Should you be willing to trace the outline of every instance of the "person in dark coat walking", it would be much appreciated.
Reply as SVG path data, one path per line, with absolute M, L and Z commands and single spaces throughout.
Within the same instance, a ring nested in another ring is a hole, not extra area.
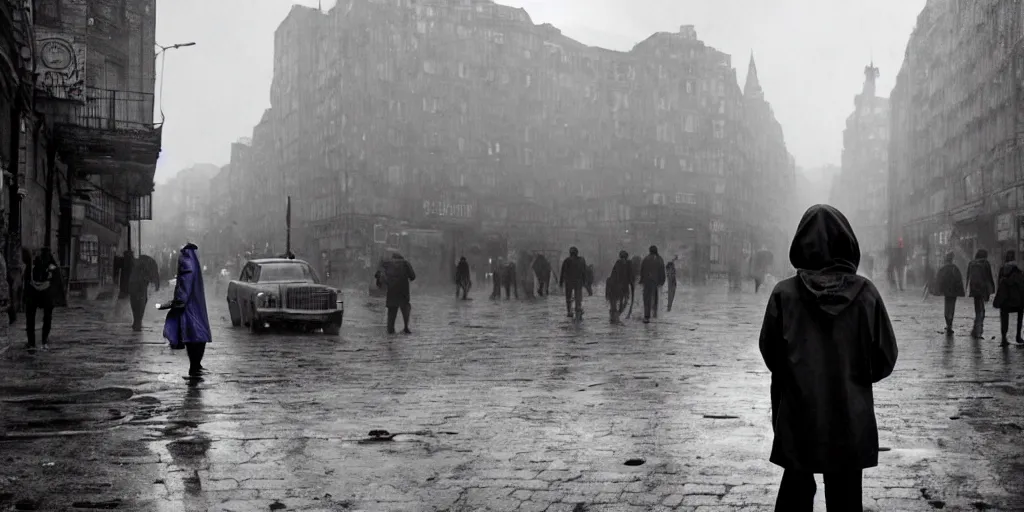
M 159 292 L 161 281 L 156 261 L 148 256 L 142 255 L 134 262 L 132 274 L 130 280 L 130 298 L 133 320 L 132 329 L 137 332 L 142 330 L 142 323 L 148 299 L 148 288 L 151 283 Z
M 593 264 L 587 264 L 585 271 L 585 275 L 584 286 L 587 291 L 588 296 L 593 296 L 593 287 L 595 276 L 595 270 Z
M 201 365 L 207 344 L 212 342 L 212 338 L 205 296 L 205 290 L 202 272 L 203 268 L 198 258 L 196 245 L 188 243 L 180 251 L 176 274 L 176 281 L 173 300 L 168 304 L 159 307 L 169 310 L 166 317 L 163 335 L 169 342 L 171 349 L 186 349 L 189 361 L 189 377 L 199 380 L 206 369 Z
M 986 310 L 986 304 L 995 290 L 995 283 L 991 265 L 988 260 L 988 252 L 981 248 L 975 255 L 975 259 L 968 264 L 967 271 L 967 287 L 969 295 L 973 300 L 975 315 L 971 336 L 980 339 L 983 335 L 983 327 Z
M 640 279 L 643 292 L 644 318 L 644 323 L 649 323 L 652 316 L 657 317 L 659 287 L 665 284 L 666 278 L 665 263 L 658 253 L 657 247 L 652 245 L 649 249 L 649 253 L 642 263 L 640 273 Z
M 755 294 L 758 293 L 760 288 L 764 282 L 767 274 L 773 263 L 773 255 L 768 249 L 761 249 L 754 254 L 750 260 L 750 272 L 755 284 Z
M 537 254 L 537 255 L 532 264 L 532 270 L 534 271 L 537 281 L 537 295 L 542 297 L 549 295 L 549 287 L 551 279 L 552 268 L 550 263 L 546 257 L 542 254 Z
M 518 287 L 516 267 L 515 262 L 509 261 L 501 270 L 501 282 L 505 292 L 505 297 L 508 301 L 513 293 L 518 300 Z
M 135 260 L 133 252 L 129 249 L 124 251 L 122 256 L 115 260 L 116 279 L 118 280 L 118 291 L 115 306 L 114 317 L 118 320 L 123 319 L 125 303 L 130 305 L 131 287 L 131 276 L 133 271 Z
M 759 340 L 760 353 L 771 374 L 772 423 L 775 436 L 769 461 L 785 469 L 774 510 L 781 512 L 811 512 L 816 491 L 814 473 L 824 474 L 827 510 L 862 510 L 862 469 L 878 466 L 878 431 L 874 410 L 872 385 L 892 374 L 898 353 L 894 332 L 882 298 L 870 280 L 856 274 L 860 258 L 859 242 L 843 213 L 828 205 L 815 205 L 805 213 L 798 226 L 790 251 L 790 259 L 798 274 L 779 283 L 769 297 Z
M 962 274 L 954 262 L 955 256 L 951 251 L 945 258 L 945 264 L 936 274 L 934 280 L 928 287 L 932 295 L 944 297 L 944 317 L 946 324 L 946 334 L 953 334 L 952 324 L 954 319 L 956 302 L 958 297 L 965 297 L 965 292 Z
M 1009 345 L 1007 338 L 1009 319 L 1010 313 L 1017 313 L 1016 343 L 1024 345 L 1024 339 L 1021 335 L 1022 321 L 1024 317 L 1024 274 L 1018 266 L 1016 262 L 1015 252 L 1011 250 L 1006 252 L 1003 265 L 1000 269 L 999 273 L 997 290 L 993 302 L 993 306 L 1000 310 L 1001 346 Z
M 493 300 L 500 299 L 501 295 L 501 290 L 504 267 L 502 258 L 494 258 L 491 262 L 492 295 L 489 297 Z
M 605 293 L 610 309 L 610 322 L 614 324 L 621 323 L 620 317 L 635 292 L 635 280 L 632 266 L 627 252 L 623 250 L 619 254 L 619 258 L 614 265 L 611 274 L 606 282 Z
M 575 247 L 571 247 L 569 256 L 563 261 L 559 278 L 559 287 L 564 287 L 567 311 L 567 316 L 571 318 L 574 317 L 573 308 L 573 302 L 575 302 L 575 316 L 581 318 L 583 313 L 582 306 L 582 291 L 584 286 L 586 275 L 586 263 L 585 259 L 579 256 L 579 250 Z
M 461 297 L 463 300 L 467 300 L 468 291 L 472 285 L 470 267 L 466 258 L 463 255 L 460 259 L 457 265 L 455 274 L 456 294 L 457 299 L 461 291 Z
M 678 260 L 678 256 L 675 256 L 671 261 L 666 264 L 666 276 L 668 285 L 667 294 L 667 312 L 671 311 L 677 287 L 677 274 L 676 263 Z
M 24 301 L 27 342 L 26 349 L 31 352 L 36 350 L 35 322 L 37 310 L 41 309 L 43 313 L 43 320 L 41 341 L 43 350 L 49 349 L 49 337 L 52 325 L 53 308 L 66 306 L 66 300 L 61 273 L 49 247 L 40 248 L 26 266 L 25 274 Z
M 394 252 L 390 261 L 385 262 L 385 274 L 387 282 L 387 295 L 386 299 L 387 315 L 387 334 L 395 334 L 395 325 L 399 309 L 402 314 L 404 326 L 402 333 L 411 334 L 409 327 L 409 319 L 411 312 L 411 303 L 410 282 L 416 280 L 416 275 L 410 263 L 398 252 Z

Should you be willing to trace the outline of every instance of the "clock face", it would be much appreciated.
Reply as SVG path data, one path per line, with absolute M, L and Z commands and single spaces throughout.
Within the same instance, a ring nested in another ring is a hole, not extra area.
M 60 40 L 52 40 L 44 43 L 41 50 L 42 63 L 46 68 L 58 70 L 70 68 L 74 60 L 73 49 L 68 42 Z

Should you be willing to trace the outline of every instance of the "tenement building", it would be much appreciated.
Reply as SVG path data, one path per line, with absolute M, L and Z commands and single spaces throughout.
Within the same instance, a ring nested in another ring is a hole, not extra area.
M 987 248 L 992 254 L 1021 246 L 1020 208 L 1024 203 L 1024 173 L 1019 136 L 1022 127 L 1018 113 L 1022 104 L 1020 73 L 1024 67 L 1021 2 L 930 0 L 920 15 L 907 47 L 905 59 L 890 100 L 892 109 L 890 153 L 890 244 L 905 243 L 912 268 L 934 267 L 949 249 L 968 259 L 977 248 Z
M 476 265 L 520 251 L 545 251 L 555 258 L 573 244 L 603 273 L 621 248 L 644 254 L 648 245 L 657 243 L 668 258 L 679 255 L 685 276 L 721 272 L 757 245 L 784 251 L 786 234 L 781 227 L 796 176 L 779 127 L 764 97 L 751 59 L 747 90 L 741 90 L 729 56 L 704 44 L 690 25 L 675 33 L 657 33 L 625 53 L 582 45 L 549 25 L 535 25 L 525 11 L 482 0 L 418 1 L 348 0 L 326 12 L 296 6 L 276 31 L 271 106 L 253 133 L 251 146 L 230 167 L 240 178 L 232 192 L 256 207 L 234 211 L 242 238 L 265 243 L 273 253 L 283 251 L 286 196 L 293 197 L 293 251 L 322 265 L 331 260 L 336 273 L 347 269 L 363 273 L 388 247 L 414 254 L 423 275 L 447 280 L 456 259 L 465 254 Z
M 876 81 L 880 71 L 872 64 L 865 68 L 865 79 L 862 92 L 855 97 L 854 110 L 847 119 L 843 137 L 844 144 L 841 171 L 833 183 L 830 202 L 846 214 L 857 234 L 862 253 L 878 257 L 884 257 L 888 242 L 888 219 L 889 205 L 887 197 L 889 166 L 888 168 L 889 124 L 888 99 L 876 95 Z

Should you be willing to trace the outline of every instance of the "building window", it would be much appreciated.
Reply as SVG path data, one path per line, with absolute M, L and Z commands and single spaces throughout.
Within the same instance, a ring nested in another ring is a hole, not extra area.
M 465 151 L 465 139 L 460 137 L 458 140 L 458 149 L 461 154 Z
M 685 131 L 689 133 L 693 133 L 695 129 L 695 124 L 694 119 L 692 115 L 687 115 L 685 119 Z
M 725 122 L 720 120 L 716 120 L 713 125 L 713 134 L 714 138 L 719 139 L 724 139 L 724 128 Z
M 526 87 L 531 87 L 532 83 L 532 75 L 528 74 L 526 76 Z
M 525 166 L 532 166 L 533 161 L 532 150 L 528 149 L 524 149 L 524 162 Z

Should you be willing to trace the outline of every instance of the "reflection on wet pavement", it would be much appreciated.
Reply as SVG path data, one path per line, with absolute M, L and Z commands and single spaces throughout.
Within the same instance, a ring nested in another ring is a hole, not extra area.
M 211 372 L 202 382 L 185 382 L 186 356 L 166 348 L 160 340 L 161 318 L 150 317 L 142 334 L 89 317 L 89 308 L 59 311 L 53 351 L 0 362 L 0 443 L 6 463 L 0 466 L 0 510 L 20 501 L 45 509 L 98 506 L 129 510 L 566 510 L 771 510 L 781 471 L 766 462 L 771 440 L 768 380 L 756 343 L 766 295 L 680 290 L 673 312 L 646 326 L 633 318 L 624 326 L 609 326 L 600 292 L 585 300 L 586 318 L 580 325 L 564 317 L 562 297 L 525 301 L 453 300 L 448 294 L 414 295 L 412 336 L 385 336 L 383 301 L 350 293 L 342 335 L 271 333 L 256 336 L 230 326 L 222 299 L 210 300 L 215 339 L 203 363 Z M 968 338 L 970 310 L 962 306 L 954 339 L 941 336 L 941 304 L 909 294 L 888 300 L 900 344 L 900 359 L 893 377 L 876 388 L 876 405 L 883 451 L 879 467 L 865 471 L 865 502 L 879 510 L 989 509 L 1010 510 L 1024 506 L 1020 448 L 1024 350 Z

